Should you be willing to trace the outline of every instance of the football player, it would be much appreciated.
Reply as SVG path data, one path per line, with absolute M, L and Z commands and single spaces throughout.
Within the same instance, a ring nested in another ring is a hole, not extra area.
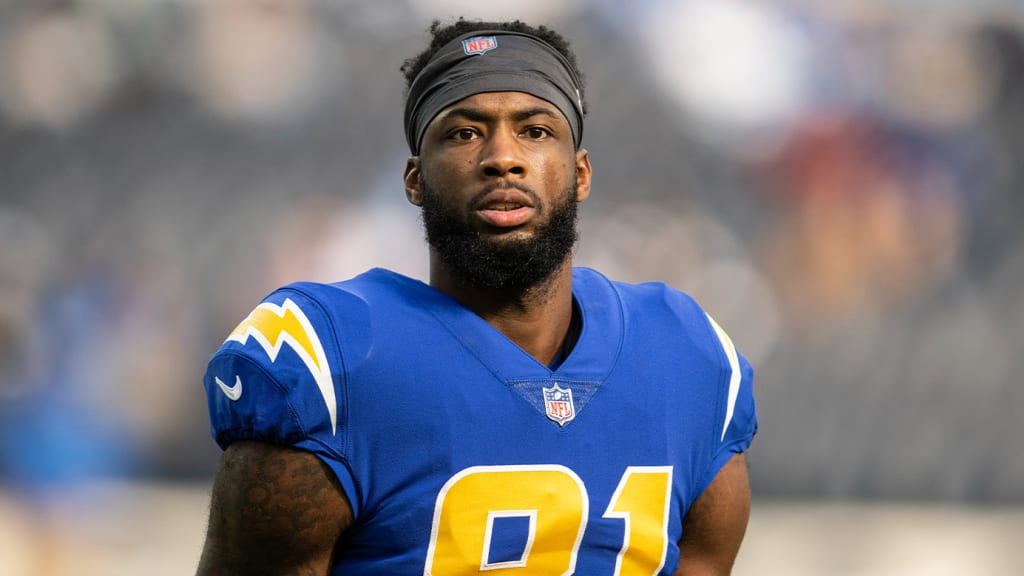
M 405 196 L 421 211 L 430 251 L 428 284 L 381 268 L 334 284 L 296 283 L 275 290 L 240 323 L 210 361 L 205 378 L 213 435 L 224 451 L 214 480 L 209 523 L 198 574 L 441 575 L 488 573 L 518 575 L 728 575 L 745 533 L 750 503 L 745 453 L 757 428 L 751 368 L 719 326 L 687 295 L 660 283 L 633 285 L 610 280 L 596 271 L 572 266 L 578 206 L 591 193 L 592 165 L 582 141 L 585 110 L 582 79 L 565 39 L 551 29 L 514 22 L 460 22 L 433 26 L 430 47 L 402 67 L 409 84 L 404 119 L 410 154 L 404 173 Z

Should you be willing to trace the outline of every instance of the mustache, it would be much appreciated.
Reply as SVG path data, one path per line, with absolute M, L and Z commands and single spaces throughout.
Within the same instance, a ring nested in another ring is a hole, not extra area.
M 468 207 L 473 210 L 482 203 L 487 196 L 497 189 L 515 189 L 527 195 L 535 207 L 541 207 L 543 203 L 540 198 L 530 187 L 518 182 L 499 181 L 490 184 L 477 193 L 472 196 L 468 202 Z

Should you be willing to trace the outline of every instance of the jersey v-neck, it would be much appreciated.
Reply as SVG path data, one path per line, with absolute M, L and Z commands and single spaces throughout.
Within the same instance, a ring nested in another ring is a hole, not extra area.
M 596 271 L 577 267 L 573 272 L 573 297 L 579 306 L 582 325 L 577 341 L 565 359 L 554 369 L 541 363 L 485 320 L 453 298 L 420 281 L 392 272 L 381 270 L 392 275 L 394 282 L 414 297 L 469 351 L 498 378 L 506 382 L 552 380 L 601 383 L 616 365 L 623 343 L 624 333 L 623 312 L 619 296 L 610 282 Z

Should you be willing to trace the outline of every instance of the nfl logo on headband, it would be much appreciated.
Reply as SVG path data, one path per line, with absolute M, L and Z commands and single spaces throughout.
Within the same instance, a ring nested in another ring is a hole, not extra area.
M 479 36 L 469 38 L 462 41 L 463 48 L 465 55 L 481 55 L 497 47 L 496 36 Z

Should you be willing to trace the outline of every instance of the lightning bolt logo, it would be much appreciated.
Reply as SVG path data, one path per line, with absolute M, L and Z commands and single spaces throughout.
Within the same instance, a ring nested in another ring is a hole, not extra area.
M 301 309 L 290 299 L 286 299 L 280 306 L 267 302 L 260 304 L 235 328 L 226 341 L 235 341 L 244 345 L 250 338 L 256 339 L 273 363 L 285 344 L 293 349 L 313 376 L 327 408 L 330 418 L 332 433 L 336 433 L 336 420 L 337 404 L 332 380 L 326 356 L 320 341 L 311 323 Z

